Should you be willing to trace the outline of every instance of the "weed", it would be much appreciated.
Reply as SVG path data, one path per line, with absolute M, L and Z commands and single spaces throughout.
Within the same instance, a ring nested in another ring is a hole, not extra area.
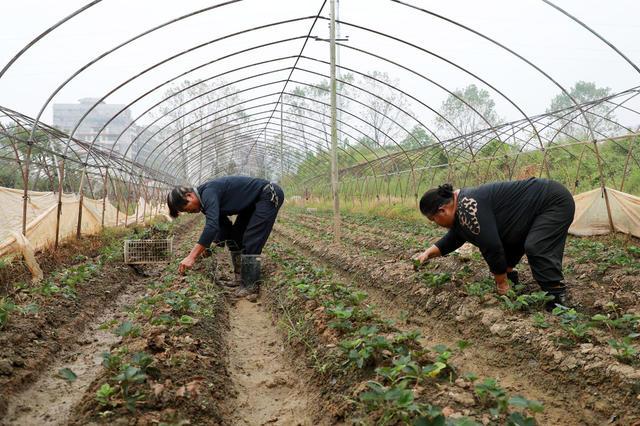
M 176 323 L 177 321 L 175 318 L 169 315 L 164 314 L 157 317 L 152 318 L 148 321 L 153 325 L 172 325 Z
M 196 322 L 196 320 L 192 317 L 188 315 L 182 315 L 179 320 L 180 324 L 185 325 L 194 325 Z
M 421 278 L 421 281 L 428 286 L 438 287 L 442 285 L 451 281 L 452 274 L 451 272 L 447 272 L 436 274 L 425 272 Z
M 118 323 L 118 319 L 114 319 L 106 323 L 101 324 L 98 328 L 100 330 L 102 330 L 107 329 L 112 327 Z

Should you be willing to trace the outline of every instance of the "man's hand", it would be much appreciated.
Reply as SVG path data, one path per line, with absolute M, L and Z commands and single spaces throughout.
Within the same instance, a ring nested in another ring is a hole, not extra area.
M 180 264 L 178 269 L 180 274 L 184 275 L 186 271 L 192 269 L 193 266 L 198 257 L 203 254 L 203 252 L 207 249 L 205 246 L 198 243 L 194 247 L 186 258 L 182 260 Z M 216 244 L 211 244 L 212 249 Z
M 195 263 L 195 259 L 189 256 L 188 256 L 182 260 L 179 265 L 179 269 L 178 270 L 180 274 L 185 275 L 186 271 L 187 270 L 191 270 L 193 267 Z

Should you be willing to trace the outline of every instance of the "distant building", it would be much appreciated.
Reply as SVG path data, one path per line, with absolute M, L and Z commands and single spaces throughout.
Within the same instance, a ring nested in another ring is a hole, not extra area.
M 102 128 L 114 115 L 119 114 L 100 133 L 95 143 L 101 150 L 109 152 L 112 148 L 115 153 L 124 155 L 128 146 L 134 138 L 136 133 L 132 127 L 127 128 L 132 122 L 130 110 L 126 109 L 118 114 L 125 106 L 121 104 L 109 104 L 101 102 L 83 119 L 83 115 L 97 102 L 97 98 L 83 98 L 76 104 L 53 104 L 53 125 L 66 133 L 70 133 L 81 119 L 82 121 L 74 134 L 75 139 L 91 142 Z M 127 154 L 127 158 L 132 158 L 134 152 L 130 149 Z

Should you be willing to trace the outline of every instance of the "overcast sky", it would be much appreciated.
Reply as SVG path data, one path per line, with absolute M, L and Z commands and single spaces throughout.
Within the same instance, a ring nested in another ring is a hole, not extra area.
M 365 72 L 378 70 L 387 72 L 402 88 L 437 108 L 446 97 L 446 92 L 415 74 L 419 73 L 452 91 L 472 83 L 483 86 L 478 79 L 460 69 L 466 69 L 502 92 L 529 115 L 543 113 L 560 89 L 540 73 L 492 44 L 453 25 L 388 0 L 340 0 L 340 19 L 385 33 L 418 46 L 423 50 L 346 25 L 341 28 L 342 36 L 349 36 L 348 46 L 373 52 L 413 70 L 409 71 L 351 49 L 341 49 L 341 65 Z M 406 0 L 407 2 L 445 16 L 497 40 L 534 63 L 566 89 L 579 80 L 592 81 L 615 92 L 640 85 L 640 74 L 602 41 L 540 0 Z M 34 118 L 54 91 L 75 72 L 104 52 L 140 33 L 184 14 L 219 3 L 211 0 L 104 0 L 48 35 L 18 59 L 0 80 L 0 104 Z M 314 15 L 323 2 L 316 0 L 244 0 L 179 22 L 147 36 L 91 66 L 62 88 L 51 103 L 70 103 L 84 97 L 101 97 L 147 67 L 191 47 L 231 33 L 282 20 Z M 283 38 L 306 35 L 312 21 L 305 20 L 249 33 L 212 44 L 180 57 L 127 84 L 105 99 L 110 103 L 130 103 L 143 92 L 199 64 L 254 45 Z M 79 0 L 0 0 L 0 69 L 29 42 L 43 31 L 86 3 Z M 555 4 L 577 17 L 612 43 L 636 64 L 640 64 L 640 0 L 556 0 Z M 220 62 L 183 78 L 202 78 L 265 59 L 298 54 L 303 41 L 296 40 Z M 501 116 L 507 119 L 523 118 L 505 99 L 490 90 Z M 309 41 L 304 55 L 328 60 L 328 46 L 324 41 Z M 155 92 L 132 106 L 134 116 L 141 113 L 159 97 Z M 326 20 L 317 23 L 312 35 L 328 37 Z M 300 65 L 328 74 L 326 67 L 301 61 Z M 44 109 L 43 122 L 52 123 L 51 104 Z M 298 72 L 297 79 L 319 80 L 318 76 Z M 426 51 L 442 56 L 461 68 L 436 58 Z M 237 75 L 248 75 L 261 68 L 256 68 Z M 328 5 L 322 15 L 328 17 Z

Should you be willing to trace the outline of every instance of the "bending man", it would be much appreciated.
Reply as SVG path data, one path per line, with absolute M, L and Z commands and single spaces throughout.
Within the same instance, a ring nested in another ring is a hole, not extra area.
M 448 228 L 450 232 L 417 257 L 422 264 L 429 259 L 450 253 L 467 241 L 478 247 L 494 276 L 499 294 L 505 294 L 509 288 L 508 280 L 518 285 L 518 274 L 514 268 L 523 255 L 527 255 L 533 276 L 543 290 L 555 298 L 546 307 L 550 310 L 557 304 L 566 305 L 566 288 L 563 283 L 562 262 L 567 234 L 574 217 L 575 205 L 571 193 L 560 183 L 546 179 L 531 178 L 526 180 L 491 183 L 475 187 L 456 190 L 448 183 L 425 192 L 420 202 L 420 209 L 423 215 L 440 226 Z
M 193 213 L 202 212 L 206 217 L 206 223 L 198 242 L 187 257 L 182 260 L 179 266 L 179 272 L 183 274 L 194 265 L 197 259 L 207 248 L 226 243 L 230 251 L 236 279 L 229 285 L 241 287 L 234 293 L 240 297 L 258 293 L 260 280 L 260 254 L 270 234 L 278 212 L 284 200 L 284 193 L 279 186 L 264 179 L 241 176 L 228 176 L 211 180 L 195 188 L 187 187 L 176 187 L 168 194 L 167 203 L 172 217 L 177 217 L 180 212 Z M 230 222 L 229 215 L 237 215 L 235 222 Z

